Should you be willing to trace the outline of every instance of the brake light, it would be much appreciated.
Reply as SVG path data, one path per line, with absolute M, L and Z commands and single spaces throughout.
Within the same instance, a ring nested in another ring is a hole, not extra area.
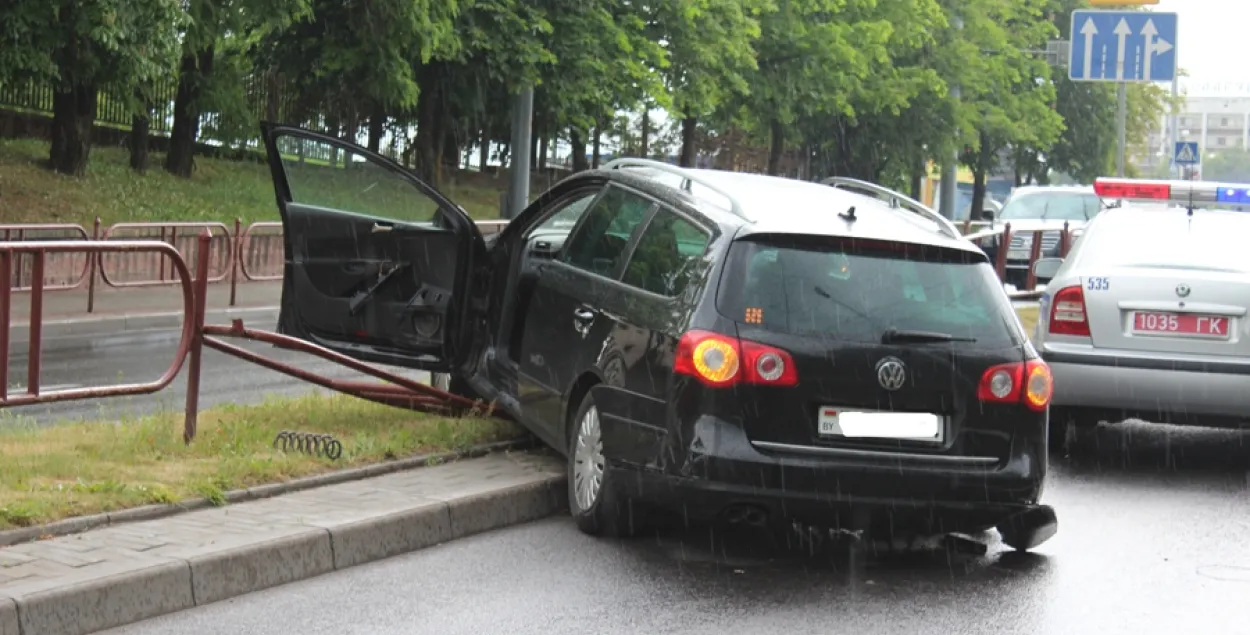
M 1089 337 L 1090 332 L 1083 295 L 1082 286 L 1074 285 L 1059 290 L 1053 297 L 1049 319 L 1048 332 L 1054 334 Z
M 1169 200 L 1171 196 L 1171 185 L 1167 182 L 1162 183 L 1145 181 L 1104 179 L 1095 179 L 1094 188 L 1095 192 L 1099 197 L 1110 198 L 1144 199 L 1153 200 Z
M 1053 381 L 1048 365 L 1038 359 L 1020 363 L 1012 363 L 994 366 L 985 371 L 978 386 L 978 399 L 983 402 L 1000 403 L 1022 403 L 1034 411 L 1042 411 L 1046 409 L 1053 393 Z
M 797 370 L 790 354 L 783 350 L 751 341 L 709 332 L 696 330 L 685 333 L 678 342 L 674 367 L 675 372 L 693 377 L 708 386 L 720 388 L 740 383 L 775 386 L 793 386 L 798 384 Z

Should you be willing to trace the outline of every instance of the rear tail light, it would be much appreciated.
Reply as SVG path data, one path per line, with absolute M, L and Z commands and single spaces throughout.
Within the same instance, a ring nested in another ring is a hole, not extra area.
M 711 387 L 728 387 L 739 383 L 775 386 L 793 386 L 798 384 L 798 375 L 791 355 L 783 350 L 754 342 L 724 335 L 702 331 L 689 331 L 679 340 L 674 367 L 675 372 L 688 375 Z
M 1013 363 L 994 366 L 985 371 L 978 386 L 978 399 L 983 402 L 1000 403 L 1022 403 L 1031 409 L 1037 411 L 1044 411 L 1049 404 L 1053 391 L 1053 381 L 1048 365 L 1038 359 L 1020 363 Z
M 1049 319 L 1048 332 L 1052 334 L 1080 336 L 1089 337 L 1090 333 L 1082 287 L 1078 285 L 1066 287 L 1058 291 L 1053 298 Z

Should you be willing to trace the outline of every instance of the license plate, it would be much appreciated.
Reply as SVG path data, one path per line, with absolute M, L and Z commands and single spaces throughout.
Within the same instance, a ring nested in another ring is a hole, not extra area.
M 936 414 L 924 413 L 890 412 L 854 410 L 846 410 L 830 407 L 823 407 L 818 412 L 818 434 L 823 437 L 871 438 L 925 441 L 940 443 L 944 440 L 945 418 Z
M 1009 250 L 1007 256 L 1009 260 L 1026 260 L 1030 259 L 1031 254 L 1031 250 Z
M 1132 326 L 1133 333 L 1145 335 L 1165 335 L 1225 339 L 1229 338 L 1229 317 L 1217 316 L 1155 312 L 1140 312 L 1134 312 Z

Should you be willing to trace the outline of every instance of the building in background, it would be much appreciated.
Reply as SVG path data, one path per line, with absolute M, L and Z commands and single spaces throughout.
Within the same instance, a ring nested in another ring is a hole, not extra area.
M 1218 154 L 1234 150 L 1240 153 L 1250 149 L 1250 82 L 1191 82 L 1183 84 L 1182 93 L 1184 102 L 1177 119 L 1178 141 L 1198 142 L 1204 162 Z M 1161 177 L 1168 175 L 1172 152 L 1169 115 L 1165 115 L 1149 136 L 1147 144 L 1148 151 L 1142 156 L 1136 157 L 1135 163 L 1143 175 Z

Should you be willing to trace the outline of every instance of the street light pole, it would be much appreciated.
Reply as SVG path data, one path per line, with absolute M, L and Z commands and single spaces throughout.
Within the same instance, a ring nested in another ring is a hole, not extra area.
M 960 151 L 957 142 L 942 166 L 940 177 L 939 210 L 944 217 L 954 220 L 956 214 L 955 210 L 959 159 Z M 950 88 L 950 96 L 957 102 L 961 97 L 961 86 L 954 82 Z M 953 15 L 952 24 L 956 30 L 962 30 L 963 26 L 962 18 Z
M 514 99 L 511 144 L 511 161 L 510 182 L 507 200 L 508 204 L 505 212 L 506 218 L 513 219 L 528 205 L 530 177 L 530 151 L 532 131 L 534 88 L 528 87 L 518 94 Z

